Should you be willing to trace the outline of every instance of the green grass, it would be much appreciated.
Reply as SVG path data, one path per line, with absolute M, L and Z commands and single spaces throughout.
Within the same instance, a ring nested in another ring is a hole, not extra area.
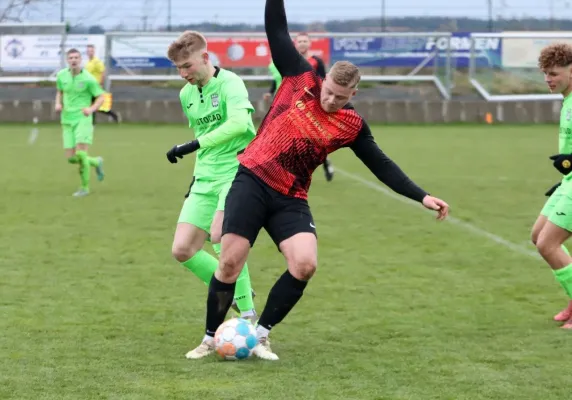
M 236 363 L 208 359 L 190 362 L 183 357 L 203 336 L 206 287 L 172 259 L 169 251 L 177 217 L 192 173 L 192 158 L 171 166 L 163 156 L 170 146 L 188 139 L 189 133 L 184 126 L 98 125 L 92 154 L 106 157 L 107 178 L 103 183 L 93 182 L 91 196 L 79 199 L 70 196 L 79 183 L 76 167 L 65 163 L 58 126 L 41 126 L 38 141 L 30 147 L 27 142 L 30 127 L 4 124 L 0 129 L 0 211 L 2 218 L 0 233 L 0 399 L 8 399 L 386 399 L 398 400 L 563 399 L 570 394 L 563 375 L 569 366 L 566 350 L 572 337 L 550 320 L 567 302 L 547 267 L 539 259 L 517 252 L 454 223 L 438 223 L 419 207 L 400 202 L 340 173 L 328 184 L 318 169 L 309 195 L 319 235 L 319 269 L 298 306 L 273 333 L 273 348 L 282 359 L 274 364 L 254 359 Z M 557 128 L 553 126 L 519 127 L 482 126 L 376 127 L 375 134 L 381 147 L 421 186 L 451 203 L 452 216 L 530 250 L 529 230 L 544 202 L 543 192 L 559 179 L 546 157 L 556 152 Z M 261 312 L 268 291 L 286 265 L 265 232 L 261 234 L 249 260 L 251 277 L 258 294 L 255 303 Z M 347 148 L 331 156 L 337 168 L 375 182 L 371 174 Z

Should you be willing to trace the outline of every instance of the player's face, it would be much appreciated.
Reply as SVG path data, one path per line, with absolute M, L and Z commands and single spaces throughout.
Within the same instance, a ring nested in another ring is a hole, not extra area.
M 78 53 L 73 52 L 75 53 L 72 53 L 68 54 L 67 58 L 68 66 L 72 69 L 78 69 L 81 64 L 81 55 Z
M 550 89 L 551 93 L 561 93 L 565 92 L 569 88 L 571 81 L 571 67 L 563 67 L 555 66 L 543 70 L 544 75 L 544 79 Z
M 300 35 L 295 38 L 295 46 L 299 53 L 302 54 L 306 54 L 308 51 L 310 47 L 310 39 L 309 37 L 304 35 Z
M 327 75 L 323 82 L 321 92 L 321 97 L 320 102 L 323 110 L 329 113 L 336 112 L 345 106 L 358 91 L 354 88 L 350 88 L 336 84 L 331 78 Z
M 208 73 L 208 59 L 209 61 L 208 53 L 204 52 L 198 52 L 193 54 L 187 58 L 182 60 L 175 63 L 181 77 L 186 80 L 190 83 L 194 85 L 198 84 L 204 80 Z
M 87 47 L 86 50 L 87 55 L 90 59 L 94 57 L 95 53 L 95 51 L 93 47 Z

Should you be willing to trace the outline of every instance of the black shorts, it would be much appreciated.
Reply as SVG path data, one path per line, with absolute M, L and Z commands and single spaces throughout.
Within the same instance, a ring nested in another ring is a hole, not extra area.
M 299 233 L 308 232 L 316 235 L 316 229 L 309 206 L 306 200 L 285 195 L 278 192 L 269 186 L 245 167 L 240 166 L 226 198 L 222 234 L 231 233 L 244 237 L 249 240 L 251 247 L 255 242 L 258 234 L 263 227 L 277 246 L 283 241 Z

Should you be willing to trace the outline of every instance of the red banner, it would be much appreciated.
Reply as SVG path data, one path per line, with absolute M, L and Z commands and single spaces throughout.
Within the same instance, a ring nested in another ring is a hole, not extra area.
M 242 38 L 238 39 L 220 38 L 207 38 L 208 46 L 208 51 L 211 55 L 211 60 L 216 65 L 226 68 L 244 68 L 267 67 L 271 60 L 270 49 L 268 45 L 267 39 L 259 38 Z M 310 54 L 319 56 L 323 59 L 325 64 L 328 65 L 330 60 L 330 41 L 327 37 L 326 38 L 313 39 L 311 43 Z

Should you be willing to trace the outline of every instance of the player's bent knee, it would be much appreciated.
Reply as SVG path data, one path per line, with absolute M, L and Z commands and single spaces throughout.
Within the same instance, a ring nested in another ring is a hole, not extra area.
M 195 248 L 189 245 L 180 243 L 174 243 L 172 247 L 172 256 L 179 262 L 184 262 L 192 258 L 201 248 Z
M 244 262 L 241 262 L 241 258 L 238 256 L 221 256 L 219 263 L 219 273 L 222 278 L 226 281 L 236 281 L 242 269 Z
M 317 268 L 317 262 L 316 258 L 311 256 L 301 257 L 291 261 L 288 263 L 288 267 L 289 271 L 296 279 L 306 281 L 310 280 L 315 273 Z

